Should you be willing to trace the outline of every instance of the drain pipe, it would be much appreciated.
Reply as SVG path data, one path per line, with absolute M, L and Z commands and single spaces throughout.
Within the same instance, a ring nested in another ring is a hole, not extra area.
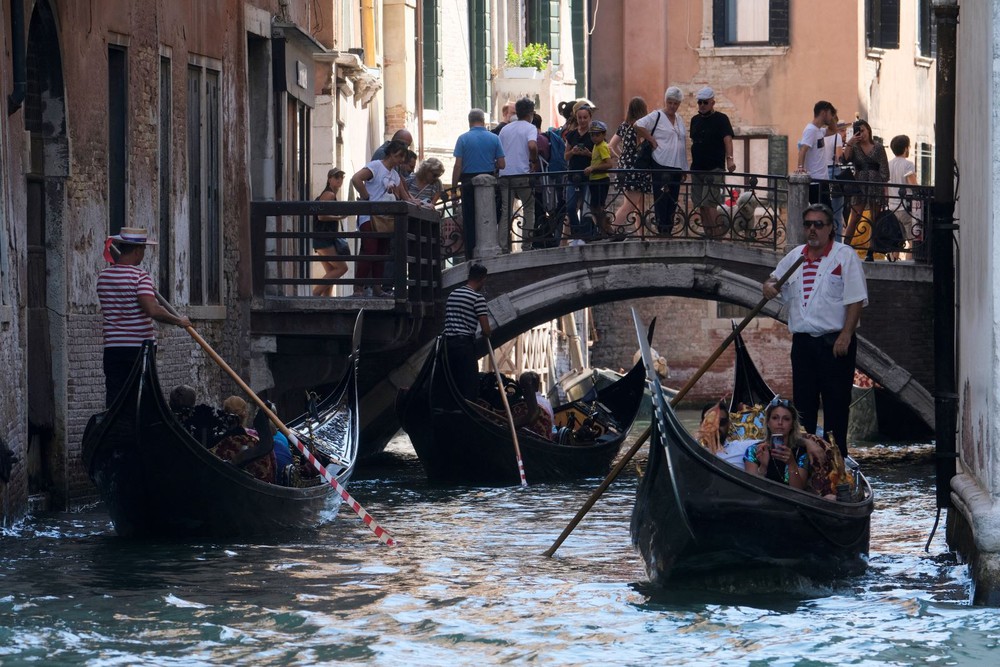
M 8 97 L 8 116 L 16 113 L 21 107 L 26 95 L 26 62 L 24 20 L 24 0 L 12 0 L 11 5 L 11 37 L 13 84 L 13 90 Z
M 935 423 L 937 508 L 951 507 L 951 480 L 956 474 L 958 453 L 956 445 L 958 400 L 956 376 L 955 256 L 954 232 L 959 228 L 954 218 L 955 138 L 957 29 L 959 9 L 957 0 L 935 0 L 933 7 L 937 24 L 938 45 L 936 79 L 936 94 L 935 141 L 938 154 L 935 167 L 934 197 L 931 206 L 931 256 L 933 263 L 935 385 Z

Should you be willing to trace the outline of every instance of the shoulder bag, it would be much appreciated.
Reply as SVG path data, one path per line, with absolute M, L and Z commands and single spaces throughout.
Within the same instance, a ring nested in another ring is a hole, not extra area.
M 644 140 L 638 147 L 634 164 L 634 168 L 642 170 L 652 169 L 657 166 L 652 157 L 653 148 L 650 142 Z M 656 121 L 650 134 L 653 136 L 658 125 L 662 113 L 658 111 Z

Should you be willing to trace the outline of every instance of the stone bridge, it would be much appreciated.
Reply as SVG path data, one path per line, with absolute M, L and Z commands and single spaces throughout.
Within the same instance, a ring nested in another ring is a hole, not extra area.
M 486 292 L 495 326 L 494 345 L 504 342 L 536 325 L 584 307 L 617 300 L 659 296 L 680 296 L 728 302 L 752 308 L 760 301 L 760 285 L 778 261 L 780 252 L 721 242 L 672 240 L 610 242 L 509 254 L 480 260 L 490 271 Z M 908 263 L 865 263 L 871 302 L 864 312 L 857 366 L 913 408 L 923 421 L 933 428 L 932 291 L 930 266 Z M 362 414 L 368 439 L 383 441 L 397 430 L 392 407 L 397 390 L 410 384 L 432 340 L 441 327 L 441 308 L 423 318 L 409 339 L 392 348 L 369 349 L 362 359 L 363 395 Z M 325 299 L 321 305 L 308 298 L 299 311 L 299 338 L 307 334 L 309 312 L 322 311 L 319 315 L 327 328 L 332 317 L 352 318 L 357 306 L 348 299 Z M 465 283 L 467 264 L 461 264 L 442 273 L 443 293 Z M 785 317 L 774 301 L 761 314 L 784 321 Z M 296 366 L 310 362 L 300 355 Z

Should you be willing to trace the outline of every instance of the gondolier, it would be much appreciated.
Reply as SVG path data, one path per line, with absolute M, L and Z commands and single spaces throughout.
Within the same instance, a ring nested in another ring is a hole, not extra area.
M 101 271 L 96 284 L 102 313 L 104 345 L 103 365 L 106 381 L 106 408 L 110 406 L 127 379 L 140 353 L 143 341 L 156 339 L 154 320 L 186 328 L 192 325 L 188 318 L 173 315 L 157 302 L 155 289 L 150 275 L 138 266 L 144 258 L 146 245 L 156 245 L 149 240 L 145 228 L 122 228 L 121 233 L 109 237 L 105 249 L 105 258 L 113 265 Z
M 489 337 L 491 332 L 486 301 L 481 293 L 488 271 L 482 264 L 471 264 L 466 284 L 453 291 L 449 296 L 446 303 L 443 336 L 445 340 L 449 362 L 455 382 L 462 396 L 469 400 L 475 400 L 478 396 L 478 367 L 474 344 L 477 328 L 481 328 L 484 337 Z
M 794 402 L 799 409 L 802 425 L 808 433 L 816 434 L 820 399 L 823 405 L 825 433 L 829 441 L 831 433 L 842 455 L 847 456 L 847 430 L 857 346 L 856 331 L 862 310 L 868 303 L 866 280 L 860 259 L 851 247 L 834 241 L 833 211 L 825 204 L 812 204 L 806 208 L 803 217 L 807 242 L 787 253 L 763 286 L 763 295 L 770 299 L 778 296 L 777 277 L 787 271 L 799 257 L 806 256 L 802 267 L 782 287 L 780 293 L 788 306 L 788 327 L 793 336 L 791 355 Z

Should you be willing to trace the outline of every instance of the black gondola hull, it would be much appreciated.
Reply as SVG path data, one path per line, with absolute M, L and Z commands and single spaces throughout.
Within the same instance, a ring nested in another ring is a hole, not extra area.
M 506 421 L 485 415 L 459 397 L 447 368 L 443 344 L 439 341 L 425 364 L 414 385 L 399 402 L 398 408 L 400 420 L 430 480 L 434 482 L 482 485 L 515 485 L 520 481 L 511 434 Z M 644 389 L 641 366 L 636 370 L 602 393 L 600 398 L 611 411 L 622 428 L 621 432 L 603 437 L 589 445 L 564 445 L 541 438 L 522 429 L 518 431 L 519 444 L 528 483 L 588 478 L 606 474 L 619 451 L 638 410 Z
M 107 507 L 117 534 L 128 537 L 231 538 L 278 534 L 316 527 L 336 517 L 341 497 L 325 482 L 302 488 L 265 483 L 220 459 L 187 433 L 168 408 L 157 381 L 153 354 L 148 353 L 138 362 L 129 388 L 108 412 L 93 416 L 84 435 L 84 462 Z M 345 438 L 354 440 L 347 447 L 356 456 L 357 436 L 356 396 L 353 367 L 323 409 L 349 411 L 338 414 L 338 420 L 347 417 Z M 345 466 L 336 466 L 338 482 L 345 485 L 353 471 L 353 457 Z
M 861 477 L 862 494 L 858 502 L 835 502 L 749 473 L 730 465 L 698 444 L 680 423 L 661 393 L 654 388 L 654 415 L 648 463 L 639 485 L 630 527 L 633 544 L 642 555 L 650 581 L 661 586 L 684 577 L 721 573 L 744 577 L 753 570 L 781 570 L 819 580 L 857 573 L 867 568 L 873 495 L 868 482 Z M 739 386 L 741 378 L 760 377 L 744 349 L 737 357 L 737 386 L 733 393 L 743 402 L 755 404 L 773 394 L 761 380 L 751 388 Z M 740 369 L 740 364 L 748 364 L 752 367 Z

